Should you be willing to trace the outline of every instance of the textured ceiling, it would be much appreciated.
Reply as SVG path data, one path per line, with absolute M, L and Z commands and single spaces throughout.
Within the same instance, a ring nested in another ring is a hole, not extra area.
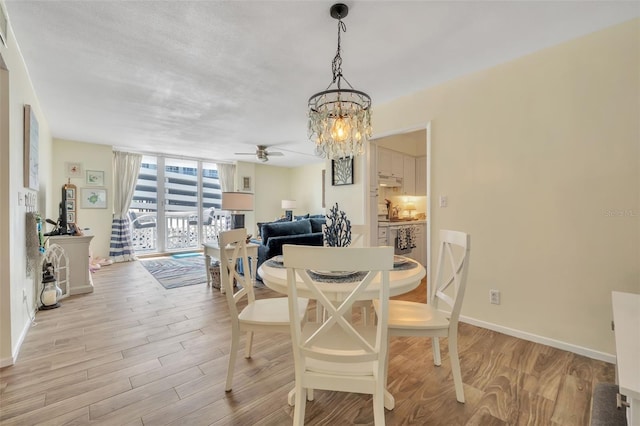
M 271 146 L 286 155 L 270 158 L 270 165 L 295 166 L 319 161 L 313 154 L 313 144 L 307 139 L 306 112 L 308 96 L 327 87 L 332 77 L 330 64 L 336 50 L 337 22 L 329 16 L 330 1 L 41 1 L 5 0 L 9 21 L 23 55 L 44 114 L 56 138 L 111 145 L 140 152 L 160 153 L 217 160 L 257 161 L 253 156 L 235 156 L 235 152 L 254 152 L 256 144 Z M 373 123 L 375 135 L 375 105 L 437 84 L 639 16 L 640 2 L 593 1 L 471 1 L 348 1 L 347 30 L 342 39 L 343 73 L 355 88 L 368 92 L 373 100 Z

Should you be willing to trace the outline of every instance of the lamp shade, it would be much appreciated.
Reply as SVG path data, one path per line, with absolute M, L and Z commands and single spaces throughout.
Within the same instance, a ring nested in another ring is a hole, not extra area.
M 295 209 L 296 207 L 296 200 L 282 200 L 281 203 L 281 208 L 284 209 Z
M 222 192 L 222 204 L 221 206 L 222 210 L 237 211 L 252 211 L 254 207 L 254 201 L 252 193 L 233 192 Z

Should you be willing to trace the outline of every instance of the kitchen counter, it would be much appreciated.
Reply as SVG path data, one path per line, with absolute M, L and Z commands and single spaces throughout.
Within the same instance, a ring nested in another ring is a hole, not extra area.
M 392 220 L 394 221 L 385 222 L 379 221 L 378 224 L 379 227 L 385 227 L 403 225 L 415 225 L 426 224 L 428 220 Z

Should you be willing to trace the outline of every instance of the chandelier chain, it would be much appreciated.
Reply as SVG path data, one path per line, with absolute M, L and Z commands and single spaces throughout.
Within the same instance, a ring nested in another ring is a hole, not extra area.
M 341 51 L 341 31 L 346 32 L 346 24 L 342 20 L 338 20 L 338 38 L 337 49 L 336 54 L 332 62 L 332 69 L 333 79 L 332 83 L 336 83 L 337 79 L 338 88 L 340 88 L 340 81 L 342 77 L 342 69 L 341 67 L 342 63 L 342 59 L 340 55 Z

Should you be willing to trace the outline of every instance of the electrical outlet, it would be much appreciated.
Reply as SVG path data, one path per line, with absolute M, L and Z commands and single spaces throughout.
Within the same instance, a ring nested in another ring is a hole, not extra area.
M 492 289 L 490 291 L 490 303 L 499 305 L 500 303 L 500 293 L 498 290 Z

